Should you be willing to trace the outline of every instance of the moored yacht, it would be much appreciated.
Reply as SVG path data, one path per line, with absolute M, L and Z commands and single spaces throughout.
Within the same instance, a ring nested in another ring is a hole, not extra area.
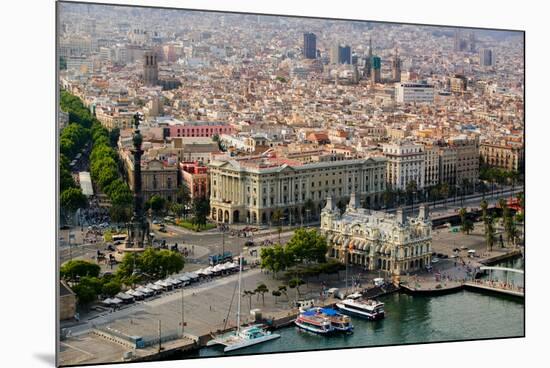
M 334 328 L 329 318 L 325 316 L 318 314 L 315 309 L 311 309 L 303 312 L 299 314 L 294 323 L 301 329 L 311 332 L 325 335 L 333 332 Z
M 384 318 L 385 314 L 384 309 L 384 303 L 372 299 L 364 300 L 355 297 L 353 298 L 349 297 L 344 300 L 340 302 L 336 303 L 337 308 L 343 313 L 350 315 L 352 315 L 371 320 L 375 320 Z
M 344 315 L 332 308 L 324 307 L 326 308 L 319 307 L 315 307 L 309 310 L 315 311 L 317 315 L 328 318 L 330 321 L 332 326 L 335 331 L 351 333 L 354 327 L 349 316 Z

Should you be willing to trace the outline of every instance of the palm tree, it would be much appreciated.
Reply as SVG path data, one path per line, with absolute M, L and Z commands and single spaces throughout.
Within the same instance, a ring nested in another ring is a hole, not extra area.
M 309 213 L 313 211 L 315 207 L 315 205 L 312 199 L 310 198 L 309 198 L 305 201 L 304 206 L 304 208 L 306 212 L 307 216 L 307 220 L 308 224 L 310 220 L 309 217 Z
M 502 211 L 502 219 L 504 223 L 505 217 L 506 219 L 509 215 L 510 211 L 507 205 L 507 203 L 505 199 L 504 198 L 500 198 L 498 201 L 498 205 Z
M 394 193 L 390 186 L 387 186 L 383 194 L 383 200 L 386 207 L 386 208 L 390 208 L 393 204 L 394 197 Z
M 242 297 L 248 297 L 249 301 L 249 311 L 251 310 L 252 298 L 252 296 L 256 294 L 256 292 L 251 290 L 244 290 Z
M 277 298 L 281 296 L 283 294 L 278 290 L 274 290 L 273 289 L 272 294 L 275 298 L 275 305 L 277 302 Z
M 479 188 L 482 193 L 482 198 L 485 199 L 485 195 L 487 191 L 487 186 L 484 181 L 481 181 L 479 185 Z
M 488 204 L 487 200 L 483 199 L 480 203 L 480 207 L 482 211 L 482 218 L 484 222 L 486 221 L 488 210 Z
M 511 216 L 509 216 L 505 218 L 504 223 L 506 238 L 508 243 L 514 245 L 515 245 L 515 241 L 519 235 L 518 232 L 514 218 Z
M 435 202 L 438 198 L 440 194 L 437 186 L 431 188 L 429 194 L 430 192 L 430 199 Z
M 440 191 L 441 196 L 445 202 L 445 209 L 447 206 L 447 199 L 449 195 L 449 186 L 447 183 L 443 183 L 441 186 Z
M 462 201 L 464 200 L 465 193 L 466 195 L 470 187 L 470 183 L 469 179 L 465 178 L 462 181 L 462 186 L 461 184 L 462 191 L 461 189 Z
M 494 243 L 496 239 L 494 223 L 494 218 L 495 217 L 491 216 L 487 218 L 485 226 L 485 238 L 488 251 L 492 251 Z
M 288 302 L 288 298 L 287 289 L 286 285 L 281 285 L 278 287 L 278 291 L 282 294 L 284 294 L 287 299 Z
M 283 213 L 281 209 L 279 208 L 278 208 L 273 212 L 272 216 L 272 220 L 277 224 L 278 234 L 278 239 L 279 245 L 281 242 L 281 236 L 282 228 L 281 224 L 283 216 Z
M 296 298 L 297 300 L 299 295 L 300 297 L 300 292 L 299 287 L 304 284 L 304 281 L 301 279 L 297 277 L 296 277 L 288 281 L 288 286 L 293 289 L 295 288 L 296 290 Z
M 261 283 L 262 284 L 258 285 L 254 292 L 262 296 L 262 305 L 265 306 L 265 299 L 264 294 L 269 291 L 269 290 L 265 284 Z
M 181 185 L 178 187 L 177 198 L 177 202 L 183 206 L 183 214 L 185 214 L 186 210 L 186 208 L 190 206 L 191 202 L 191 198 L 189 189 L 185 181 L 183 181 Z
M 404 196 L 404 191 L 402 189 L 398 189 L 396 190 L 397 200 L 397 206 L 399 207 L 401 204 L 402 200 Z
M 470 231 L 474 230 L 473 229 L 473 224 L 467 217 L 467 212 L 465 208 L 460 208 L 459 213 L 461 220 L 462 225 L 461 226 L 461 231 L 469 235 Z
M 416 181 L 412 180 L 408 182 L 406 186 L 406 193 L 410 204 L 412 205 L 414 204 L 414 200 L 413 196 L 414 194 L 417 190 L 417 185 Z

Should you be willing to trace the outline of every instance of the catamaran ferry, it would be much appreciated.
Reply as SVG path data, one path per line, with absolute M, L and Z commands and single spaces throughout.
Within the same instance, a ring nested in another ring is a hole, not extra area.
M 311 332 L 319 334 L 326 335 L 334 332 L 334 328 L 329 318 L 322 315 L 318 314 L 316 310 L 311 309 L 303 312 L 296 318 L 295 323 L 300 329 Z
M 354 327 L 349 316 L 344 315 L 335 310 L 336 309 L 330 308 L 315 307 L 310 309 L 311 310 L 315 311 L 317 315 L 328 318 L 329 319 L 334 330 L 340 332 L 344 332 L 349 333 L 353 332 Z
M 384 303 L 374 300 L 363 300 L 356 296 L 358 295 L 353 295 L 338 303 L 336 303 L 337 308 L 343 313 L 356 316 L 367 319 L 372 320 L 383 319 L 385 314 L 384 309 Z
M 218 344 L 225 345 L 224 352 L 227 352 L 243 348 L 275 339 L 279 338 L 280 334 L 272 333 L 264 329 L 262 325 L 254 325 L 241 328 L 236 333 L 232 332 L 226 335 L 218 336 L 208 342 L 206 346 L 210 346 Z

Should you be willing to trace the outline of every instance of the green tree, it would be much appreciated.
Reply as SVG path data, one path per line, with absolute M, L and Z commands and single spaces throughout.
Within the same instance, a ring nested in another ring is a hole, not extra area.
M 277 302 L 277 298 L 281 296 L 282 295 L 281 291 L 277 290 L 273 290 L 272 293 L 273 297 L 274 295 L 275 301 L 275 305 Z
M 193 199 L 192 208 L 192 212 L 195 219 L 197 225 L 199 229 L 206 225 L 208 216 L 210 212 L 210 203 L 208 198 L 200 197 Z
M 300 290 L 300 286 L 304 284 L 304 281 L 300 278 L 299 278 L 296 277 L 289 280 L 288 285 L 291 289 L 296 289 L 296 299 L 301 296 Z
M 461 219 L 461 231 L 467 234 L 468 236 L 471 231 L 472 231 L 474 227 L 472 221 L 467 218 L 467 212 L 465 208 L 461 208 L 459 211 L 459 215 Z
M 109 133 L 109 138 L 110 144 L 112 147 L 116 147 L 117 145 L 120 134 L 120 129 L 118 128 L 113 128 Z
M 178 203 L 172 203 L 170 206 L 170 211 L 178 218 L 182 216 L 184 212 L 184 207 L 182 204 Z
M 114 296 L 121 291 L 121 284 L 120 282 L 116 280 L 112 280 L 112 281 L 107 282 L 102 285 L 102 294 L 108 297 L 112 297 Z
M 386 207 L 387 208 L 389 208 L 393 206 L 395 198 L 395 194 L 391 187 L 391 186 L 388 185 L 385 190 L 383 194 L 383 200 Z
M 178 187 L 177 198 L 178 203 L 182 205 L 184 208 L 188 206 L 191 202 L 191 198 L 189 189 L 186 183 L 182 181 L 182 184 Z
M 264 294 L 270 291 L 264 283 L 262 283 L 258 285 L 254 291 L 256 293 L 262 296 L 262 306 L 265 306 L 265 298 Z
M 76 188 L 77 186 L 70 172 L 70 171 L 63 167 L 60 167 L 60 192 L 62 192 L 70 188 Z
M 116 151 L 114 150 L 110 147 L 104 144 L 99 144 L 95 143 L 93 148 L 90 154 L 90 162 L 94 162 L 103 158 L 109 158 L 114 159 L 115 163 L 118 158 Z
M 107 167 L 103 167 L 97 176 L 97 184 L 101 187 L 99 188 L 103 188 L 111 183 L 116 179 L 118 178 L 118 171 L 116 167 L 117 166 L 109 166 Z
M 131 253 L 125 254 L 125 255 L 117 270 L 117 276 L 121 279 L 127 278 L 136 273 L 145 275 L 150 279 L 164 278 L 168 275 L 179 272 L 184 266 L 184 257 L 178 252 L 163 249 L 159 250 L 152 248 L 148 248 L 138 255 Z
M 308 230 L 306 229 L 297 229 L 290 240 L 287 244 L 285 250 L 287 251 L 291 263 L 298 262 L 296 263 L 309 262 L 325 262 L 326 260 L 327 245 L 325 237 L 317 233 L 315 229 Z
M 262 248 L 260 252 L 261 264 L 261 268 L 269 270 L 273 272 L 273 277 L 276 278 L 278 272 L 285 270 L 289 265 L 289 259 L 288 255 L 285 250 L 281 245 L 278 244 L 274 246 L 266 248 Z
M 91 287 L 87 285 L 76 284 L 73 288 L 72 288 L 76 295 L 78 302 L 82 305 L 86 305 L 91 303 L 97 300 L 97 294 L 95 290 Z
M 131 206 L 116 205 L 112 205 L 109 210 L 110 217 L 113 222 L 118 223 L 126 223 L 131 220 L 132 214 L 132 210 Z
M 154 194 L 149 200 L 149 205 L 153 212 L 157 215 L 159 215 L 164 208 L 166 203 L 165 199 L 159 195 Z
M 85 276 L 80 278 L 79 284 L 87 286 L 93 289 L 96 294 L 100 294 L 102 290 L 103 282 L 101 281 L 103 280 L 98 277 L 89 276 Z
M 75 280 L 79 277 L 89 276 L 94 277 L 98 277 L 100 272 L 100 266 L 94 263 L 82 260 L 70 260 L 63 264 L 60 268 L 60 274 L 61 278 L 71 281 Z
M 75 211 L 79 208 L 85 208 L 87 205 L 87 201 L 86 197 L 82 192 L 80 188 L 71 187 L 62 192 L 60 197 L 60 201 L 61 207 L 67 210 L 71 211 Z

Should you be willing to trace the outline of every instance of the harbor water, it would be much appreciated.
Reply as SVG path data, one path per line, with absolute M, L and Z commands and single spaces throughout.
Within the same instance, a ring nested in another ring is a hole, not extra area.
M 221 347 L 204 348 L 192 354 L 196 356 L 244 355 L 257 353 L 286 352 L 305 350 L 320 350 L 330 348 L 363 347 L 401 344 L 490 338 L 519 337 L 524 335 L 524 301 L 516 298 L 463 290 L 455 293 L 436 296 L 414 296 L 401 293 L 396 293 L 379 298 L 385 304 L 386 318 L 379 321 L 368 321 L 352 317 L 355 329 L 353 334 L 327 337 L 304 332 L 292 326 L 276 330 L 282 338 L 229 353 L 224 353 Z M 499 263 L 499 266 L 523 269 L 523 258 Z

